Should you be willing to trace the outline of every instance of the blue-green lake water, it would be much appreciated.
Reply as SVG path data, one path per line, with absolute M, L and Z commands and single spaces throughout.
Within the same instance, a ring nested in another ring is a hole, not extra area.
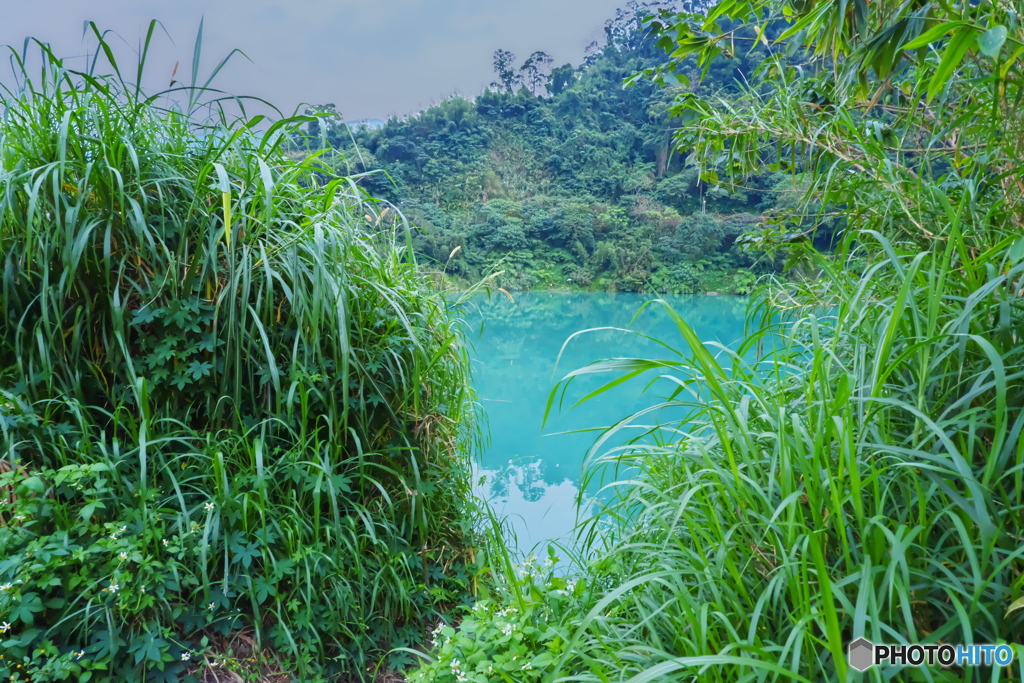
M 658 359 L 679 358 L 658 343 L 627 332 L 603 330 L 577 336 L 561 349 L 572 334 L 588 328 L 611 327 L 626 328 L 663 341 L 678 350 L 687 349 L 670 317 L 658 305 L 650 305 L 633 321 L 638 309 L 654 296 L 622 293 L 515 292 L 513 301 L 500 297 L 474 299 L 464 312 L 471 334 L 474 384 L 488 420 L 490 442 L 477 459 L 476 494 L 490 502 L 495 513 L 507 521 L 520 553 L 540 552 L 548 542 L 570 540 L 578 518 L 576 503 L 584 460 L 600 432 L 564 433 L 577 430 L 606 427 L 635 412 L 658 402 L 658 387 L 643 393 L 647 380 L 639 377 L 569 411 L 569 405 L 616 375 L 588 375 L 572 385 L 563 411 L 554 410 L 546 425 L 541 427 L 546 403 L 554 384 L 568 372 L 600 359 L 630 357 Z M 747 300 L 739 297 L 693 295 L 665 297 L 704 341 L 735 346 L 742 340 Z M 623 444 L 624 438 L 604 444 L 601 451 Z M 579 517 L 587 517 L 589 505 L 583 504 Z

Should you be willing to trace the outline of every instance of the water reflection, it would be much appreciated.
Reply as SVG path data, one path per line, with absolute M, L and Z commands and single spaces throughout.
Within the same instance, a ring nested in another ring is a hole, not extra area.
M 477 495 L 490 500 L 495 512 L 508 518 L 520 552 L 540 552 L 549 540 L 570 538 L 577 519 L 575 500 L 579 490 L 583 462 L 598 433 L 594 431 L 657 402 L 657 395 L 642 395 L 645 382 L 639 378 L 569 411 L 570 404 L 612 378 L 612 374 L 581 377 L 568 394 L 564 410 L 555 410 L 542 432 L 543 413 L 552 387 L 565 373 L 599 359 L 614 357 L 674 359 L 674 352 L 653 340 L 661 340 L 682 354 L 687 348 L 667 314 L 657 306 L 649 306 L 633 321 L 634 315 L 651 296 L 634 294 L 529 292 L 516 294 L 514 303 L 503 297 L 475 299 L 466 305 L 464 318 L 472 331 L 474 382 L 489 421 L 491 442 L 477 462 Z M 746 301 L 738 297 L 680 296 L 666 298 L 703 340 L 732 346 L 742 338 Z M 651 339 L 612 329 L 604 329 L 575 337 L 562 349 L 569 336 L 586 328 L 629 328 Z M 623 444 L 605 443 L 604 449 Z

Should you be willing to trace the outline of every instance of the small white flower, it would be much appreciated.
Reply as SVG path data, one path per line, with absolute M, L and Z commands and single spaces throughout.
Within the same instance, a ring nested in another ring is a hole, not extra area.
M 122 552 L 119 554 L 119 558 L 123 561 L 123 560 L 127 560 L 128 556 L 127 552 Z
M 108 589 L 110 592 L 115 593 L 120 589 L 118 584 L 114 583 L 116 584 L 111 584 Z
M 0 591 L 6 591 L 10 590 L 13 586 L 14 585 L 10 583 L 6 583 L 2 585 L 0 585 Z
M 215 609 L 215 604 L 216 603 L 212 602 L 208 604 L 208 610 L 212 610 L 211 611 Z
M 117 540 L 117 538 L 118 538 L 116 533 L 112 533 L 110 536 L 110 539 L 113 540 Z
M 119 533 L 123 533 L 126 531 L 127 527 L 125 526 L 121 526 L 119 530 Z
M 24 521 L 26 518 L 26 516 L 24 515 L 16 515 L 14 519 L 17 521 Z
M 0 633 L 5 633 L 10 630 L 11 627 L 10 623 L 5 621 L 1 624 L 0 625 Z
M 212 502 L 208 502 L 208 503 L 204 505 L 205 510 L 210 511 L 212 511 L 215 507 L 214 503 Z
M 181 656 L 181 661 L 189 661 L 191 657 L 190 653 L 188 652 L 183 652 Z
M 76 660 L 80 659 L 85 655 L 85 651 L 83 650 L 76 653 Z
M 532 665 L 530 663 L 526 663 L 520 668 L 523 670 L 530 670 L 532 669 Z
M 165 538 L 161 540 L 163 541 L 162 542 L 165 547 L 169 545 L 169 541 Z

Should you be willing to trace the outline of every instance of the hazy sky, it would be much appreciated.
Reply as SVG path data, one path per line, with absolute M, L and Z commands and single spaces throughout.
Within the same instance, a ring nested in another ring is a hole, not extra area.
M 214 83 L 231 93 L 264 97 L 289 114 L 300 102 L 335 103 L 346 119 L 378 118 L 415 112 L 455 92 L 473 96 L 494 79 L 491 62 L 494 49 L 510 49 L 522 60 L 537 49 L 553 55 L 556 64 L 580 62 L 587 43 L 600 36 L 603 24 L 625 0 L 277 0 L 40 0 L 33 2 L 4 1 L 0 44 L 20 46 L 28 35 L 51 43 L 60 56 L 83 55 L 88 44 L 82 41 L 83 22 L 90 19 L 122 36 L 121 61 L 131 60 L 150 19 L 160 19 L 170 37 L 161 34 L 147 70 L 153 83 L 167 84 L 176 59 L 181 61 L 179 76 L 188 72 L 199 20 L 205 16 L 203 64 L 207 72 L 234 47 L 243 51 L 253 63 L 236 57 Z

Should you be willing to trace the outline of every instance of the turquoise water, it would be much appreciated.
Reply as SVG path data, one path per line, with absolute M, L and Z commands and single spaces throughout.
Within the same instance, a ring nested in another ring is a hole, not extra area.
M 658 391 L 668 391 L 666 385 L 643 394 L 647 381 L 639 377 L 569 411 L 571 404 L 615 375 L 588 375 L 572 385 L 563 410 L 554 409 L 548 423 L 542 427 L 544 409 L 553 386 L 565 373 L 597 360 L 615 357 L 668 359 L 679 358 L 658 343 L 627 332 L 606 329 L 577 336 L 564 345 L 570 336 L 583 329 L 603 327 L 628 328 L 665 342 L 679 351 L 687 350 L 674 324 L 660 306 L 650 305 L 633 321 L 634 314 L 653 296 L 635 294 L 528 292 L 514 294 L 514 301 L 499 297 L 473 299 L 464 312 L 471 334 L 474 383 L 489 423 L 490 442 L 477 461 L 476 494 L 490 502 L 495 512 L 507 520 L 520 553 L 540 553 L 548 542 L 570 540 L 578 517 L 576 504 L 584 461 L 600 432 L 563 433 L 607 426 L 639 410 L 657 403 Z M 665 297 L 704 341 L 734 346 L 742 339 L 747 301 L 739 297 L 690 296 Z M 601 452 L 624 442 L 620 440 L 603 445 Z M 589 507 L 585 502 L 580 513 L 585 518 Z M 598 492 L 587 490 L 584 500 Z

